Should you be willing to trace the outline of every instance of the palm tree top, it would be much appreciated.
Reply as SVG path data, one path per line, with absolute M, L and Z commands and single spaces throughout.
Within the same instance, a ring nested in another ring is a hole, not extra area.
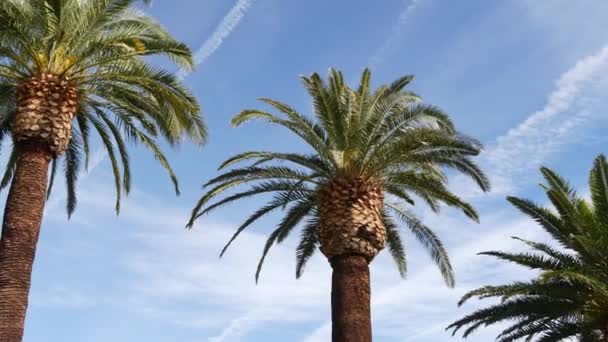
M 590 201 L 583 199 L 566 180 L 550 169 L 543 166 L 540 170 L 547 184 L 542 185 L 553 208 L 544 208 L 528 200 L 508 196 L 508 201 L 539 224 L 559 246 L 520 239 L 531 249 L 532 253 L 513 253 L 494 251 L 482 253 L 532 269 L 540 271 L 539 276 L 527 282 L 516 282 L 504 285 L 487 286 L 471 291 L 462 298 L 459 306 L 475 296 L 481 299 L 496 297 L 501 299 L 500 303 L 474 312 L 448 326 L 455 333 L 460 329 L 466 327 L 463 334 L 467 336 L 481 326 L 507 321 L 514 322 L 498 336 L 497 341 L 507 342 L 522 339 L 542 341 L 560 341 L 576 337 L 583 341 L 602 341 L 608 338 L 608 237 L 608 162 L 603 154 L 596 158 L 589 177 Z
M 457 134 L 453 124 L 448 115 L 436 107 L 422 104 L 419 96 L 404 88 L 413 80 L 413 76 L 407 75 L 399 78 L 389 85 L 383 85 L 372 91 L 371 86 L 371 72 L 368 68 L 363 71 L 358 88 L 353 90 L 345 84 L 342 72 L 330 68 L 327 82 L 317 73 L 301 77 L 302 82 L 314 103 L 314 115 L 313 119 L 299 113 L 288 105 L 275 100 L 265 98 L 259 99 L 282 113 L 286 118 L 278 117 L 268 112 L 255 109 L 245 110 L 232 119 L 232 125 L 238 126 L 252 119 L 260 119 L 283 126 L 297 135 L 314 150 L 315 154 L 326 161 L 336 175 L 348 177 L 359 176 L 367 178 L 382 178 L 383 172 L 409 164 L 409 160 L 403 159 L 404 148 L 409 149 L 428 147 L 429 152 L 437 145 L 447 142 L 450 146 L 442 146 L 444 153 L 458 153 L 462 155 L 477 155 L 482 145 L 470 137 Z M 478 175 L 474 177 L 482 187 L 487 190 L 487 181 Z M 239 157 L 238 156 L 221 165 L 224 167 L 249 156 Z
M 448 115 L 438 108 L 430 105 L 422 104 L 419 96 L 405 89 L 412 80 L 413 76 L 404 76 L 387 85 L 371 89 L 371 71 L 364 69 L 357 88 L 353 89 L 346 85 L 341 71 L 330 69 L 327 81 L 317 73 L 300 78 L 314 105 L 313 117 L 304 115 L 285 103 L 266 98 L 260 100 L 281 114 L 255 109 L 243 110 L 231 120 L 236 127 L 253 119 L 260 119 L 287 129 L 311 147 L 311 153 L 281 153 L 269 151 L 249 151 L 231 157 L 219 166 L 222 173 L 205 184 L 207 190 L 195 206 L 187 226 L 191 228 L 197 218 L 215 209 L 237 200 L 265 193 L 274 193 L 273 199 L 250 216 L 238 229 L 222 253 L 241 232 L 261 217 L 277 209 L 286 210 L 283 219 L 266 244 L 258 269 L 258 274 L 267 252 L 275 242 L 281 242 L 303 221 L 303 232 L 297 251 L 297 277 L 301 275 L 304 265 L 317 248 L 316 226 L 318 222 L 317 194 L 318 188 L 332 181 L 373 183 L 381 187 L 390 197 L 383 210 L 384 223 L 387 228 L 389 248 L 398 265 L 400 272 L 405 274 L 405 255 L 393 217 L 400 218 L 429 250 L 449 284 L 453 284 L 452 271 L 444 249 L 435 234 L 402 205 L 414 204 L 413 194 L 418 196 L 437 212 L 440 202 L 460 209 L 469 217 L 477 221 L 478 217 L 474 208 L 449 191 L 443 167 L 452 168 L 470 177 L 485 191 L 489 190 L 489 183 L 485 175 L 470 158 L 480 153 L 481 144 L 475 140 L 457 132 Z M 211 203 L 215 197 L 239 185 L 249 185 L 248 189 Z M 240 163 L 250 163 L 243 167 L 233 167 Z
M 117 200 L 116 207 L 118 212 L 122 192 L 128 193 L 131 185 L 129 158 L 125 140 L 144 145 L 167 171 L 178 193 L 177 179 L 158 143 L 160 137 L 173 146 L 187 137 L 197 145 L 205 144 L 207 133 L 197 100 L 172 73 L 151 65 L 144 57 L 157 55 L 165 56 L 182 69 L 190 70 L 193 66 L 191 51 L 185 44 L 177 40 L 157 22 L 134 7 L 135 0 L 2 0 L 0 6 L 0 138 L 11 134 L 11 125 L 16 113 L 18 87 L 41 78 L 58 78 L 76 90 L 78 101 L 75 124 L 72 129 L 72 138 L 64 159 L 68 196 L 68 213 L 72 214 L 76 203 L 74 186 L 80 165 L 80 159 L 84 156 L 86 168 L 89 157 L 90 129 L 97 131 L 108 154 L 116 181 Z M 18 155 L 17 151 L 12 152 L 1 187 L 9 185 Z M 56 158 L 51 166 L 53 179 L 57 168 Z

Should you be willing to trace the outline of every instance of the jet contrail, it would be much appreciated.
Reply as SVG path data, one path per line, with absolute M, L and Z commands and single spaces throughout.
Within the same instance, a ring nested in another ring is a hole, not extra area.
M 400 14 L 398 21 L 389 37 L 385 40 L 380 48 L 376 50 L 370 60 L 369 65 L 373 68 L 377 67 L 395 48 L 400 43 L 406 24 L 410 19 L 413 14 L 426 0 L 411 0 L 409 3 Z M 405 3 L 409 0 L 403 2 Z
M 212 34 L 196 52 L 194 56 L 194 62 L 196 66 L 202 63 L 208 58 L 220 47 L 223 42 L 238 25 L 253 4 L 255 0 L 238 0 L 237 2 L 225 16 Z M 189 73 L 182 69 L 177 74 L 178 78 L 183 79 Z

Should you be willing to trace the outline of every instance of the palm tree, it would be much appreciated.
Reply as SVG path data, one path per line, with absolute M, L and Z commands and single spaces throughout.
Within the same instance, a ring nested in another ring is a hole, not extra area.
M 250 162 L 249 166 L 229 170 L 205 183 L 208 190 L 194 207 L 188 227 L 200 216 L 231 202 L 260 194 L 273 193 L 275 197 L 245 220 L 224 248 L 222 254 L 240 233 L 261 217 L 277 209 L 284 210 L 283 219 L 267 240 L 256 274 L 257 281 L 266 255 L 275 242 L 280 243 L 302 222 L 303 228 L 296 254 L 296 278 L 301 276 L 306 263 L 319 246 L 333 268 L 332 285 L 333 341 L 371 341 L 369 263 L 387 244 L 402 276 L 406 274 L 406 259 L 396 220 L 400 220 L 428 250 L 449 287 L 454 285 L 453 271 L 446 252 L 438 237 L 402 204 L 414 204 L 413 194 L 437 211 L 441 202 L 460 209 L 469 217 L 477 221 L 478 217 L 474 208 L 449 191 L 446 186 L 447 178 L 440 167 L 453 168 L 473 178 L 483 190 L 489 190 L 488 180 L 470 158 L 480 153 L 480 144 L 468 137 L 457 133 L 448 116 L 438 108 L 420 103 L 420 97 L 404 89 L 412 80 L 412 76 L 401 77 L 389 85 L 383 85 L 372 91 L 370 87 L 371 72 L 366 69 L 362 74 L 358 89 L 354 90 L 344 84 L 342 72 L 332 70 L 326 83 L 317 73 L 301 79 L 314 103 L 314 121 L 286 104 L 270 99 L 260 99 L 283 114 L 278 116 L 265 111 L 254 109 L 245 110 L 232 119 L 232 125 L 237 126 L 252 119 L 261 119 L 285 128 L 308 144 L 313 152 L 307 154 L 254 151 L 238 154 L 220 165 L 220 171 L 240 162 Z M 249 185 L 246 190 L 232 194 L 211 204 L 213 198 L 241 184 Z
M 128 193 L 132 182 L 126 140 L 146 146 L 168 172 L 178 193 L 177 180 L 158 144 L 158 138 L 163 138 L 171 145 L 179 143 L 185 135 L 199 145 L 205 141 L 206 131 L 196 99 L 182 85 L 179 80 L 167 71 L 151 66 L 143 57 L 157 55 L 166 56 L 180 67 L 188 69 L 193 66 L 191 53 L 188 47 L 175 39 L 159 24 L 133 7 L 134 0 L 1 0 L 0 6 L 0 138 L 12 137 L 13 145 L 1 186 L 11 185 L 5 209 L 0 248 L 0 341 L 21 341 L 33 263 L 46 196 L 49 191 L 62 158 L 67 187 L 67 212 L 71 215 L 76 205 L 75 187 L 82 160 L 87 168 L 91 130 L 96 131 L 107 152 L 114 173 L 117 193 L 116 212 L 120 207 L 121 192 Z M 49 165 L 52 173 L 48 178 Z
M 604 156 L 600 155 L 595 161 L 589 180 L 591 195 L 591 203 L 578 196 L 566 181 L 548 168 L 540 168 L 547 184 L 542 186 L 555 210 L 546 209 L 528 200 L 512 197 L 507 198 L 518 209 L 535 220 L 555 241 L 559 246 L 519 239 L 532 249 L 534 253 L 511 253 L 494 251 L 482 253 L 535 270 L 540 270 L 539 276 L 527 282 L 515 282 L 505 285 L 487 286 L 471 291 L 462 298 L 459 305 L 474 297 L 483 298 L 500 297 L 500 303 L 474 312 L 448 326 L 455 334 L 460 328 L 467 327 L 463 336 L 467 336 L 480 327 L 503 322 L 513 323 L 497 336 L 497 341 L 505 342 L 523 339 L 530 341 L 535 338 L 540 342 L 561 341 L 575 339 L 587 342 L 608 340 L 608 164 Z

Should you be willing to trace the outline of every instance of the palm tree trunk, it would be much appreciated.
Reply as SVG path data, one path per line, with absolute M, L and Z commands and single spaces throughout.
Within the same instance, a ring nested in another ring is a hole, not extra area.
M 358 255 L 342 255 L 332 258 L 331 265 L 333 269 L 331 301 L 332 307 L 332 342 L 372 342 L 370 304 L 370 278 L 368 262 L 365 257 Z
M 20 154 L 6 203 L 0 242 L 0 342 L 20 342 L 22 339 L 30 286 L 32 269 L 44 208 L 49 163 L 51 159 L 51 153 L 44 145 L 32 143 L 18 143 Z

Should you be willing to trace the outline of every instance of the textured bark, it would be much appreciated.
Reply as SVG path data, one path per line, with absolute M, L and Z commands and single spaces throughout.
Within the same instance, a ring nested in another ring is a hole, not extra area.
M 18 111 L 12 126 L 12 134 L 15 142 L 40 142 L 45 144 L 56 157 L 67 149 L 71 136 L 72 120 L 77 110 L 77 90 L 67 79 L 51 74 L 39 74 L 18 85 Z
M 333 269 L 331 301 L 332 307 L 332 342 L 368 342 L 372 341 L 370 302 L 370 276 L 368 262 L 365 257 L 358 255 L 343 255 L 332 258 L 331 265 Z
M 20 155 L 7 199 L 0 241 L 0 342 L 20 342 L 22 338 L 31 280 L 31 275 L 44 207 L 47 183 L 48 167 L 51 157 L 51 151 L 42 144 L 30 143 L 18 143 L 17 147 L 20 151 Z
M 382 221 L 383 194 L 382 187 L 372 180 L 367 180 L 357 177 L 353 179 L 334 178 L 318 189 L 319 215 L 320 213 L 319 232 L 320 249 L 327 258 L 331 259 L 335 256 L 349 254 L 365 255 L 369 262 L 385 247 L 386 239 L 386 230 Z

